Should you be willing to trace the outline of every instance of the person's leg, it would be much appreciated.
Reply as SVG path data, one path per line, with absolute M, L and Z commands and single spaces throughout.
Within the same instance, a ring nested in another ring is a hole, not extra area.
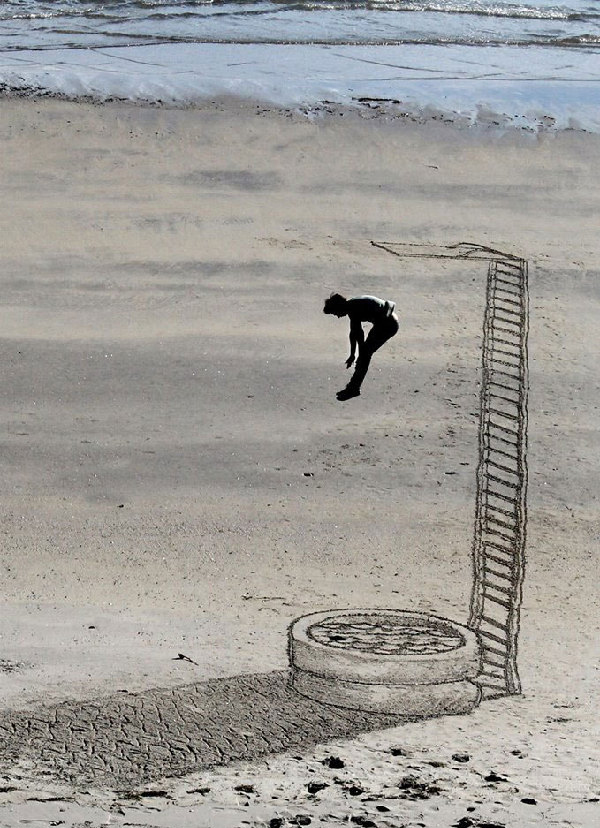
M 337 398 L 342 400 L 359 395 L 362 383 L 368 371 L 372 355 L 386 342 L 397 333 L 399 326 L 397 320 L 393 317 L 389 317 L 385 322 L 378 325 L 374 325 L 360 349 L 353 375 L 346 387 L 343 391 L 338 392 Z
M 372 344 L 370 341 L 371 332 L 360 349 L 353 374 L 346 388 L 351 389 L 359 392 L 363 381 L 368 371 L 372 355 L 377 348 L 373 349 Z

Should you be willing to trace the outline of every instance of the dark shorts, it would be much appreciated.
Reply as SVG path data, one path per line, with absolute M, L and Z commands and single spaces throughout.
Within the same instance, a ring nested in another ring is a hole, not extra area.
M 374 352 L 397 333 L 399 329 L 399 322 L 396 316 L 392 314 L 381 321 L 373 325 L 365 341 L 365 345 L 372 354 Z

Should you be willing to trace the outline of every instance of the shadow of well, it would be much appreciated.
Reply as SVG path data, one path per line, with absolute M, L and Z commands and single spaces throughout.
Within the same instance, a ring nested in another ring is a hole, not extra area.
M 181 776 L 208 768 L 285 752 L 310 750 L 320 743 L 394 726 L 401 721 L 396 717 L 372 714 L 320 704 L 298 694 L 291 686 L 287 670 L 262 674 L 251 674 L 206 681 L 169 689 L 155 689 L 134 694 L 123 692 L 94 701 L 69 701 L 22 711 L 5 711 L 0 717 L 0 759 L 6 766 L 19 762 L 34 763 L 36 768 L 70 784 L 139 785 L 162 778 Z

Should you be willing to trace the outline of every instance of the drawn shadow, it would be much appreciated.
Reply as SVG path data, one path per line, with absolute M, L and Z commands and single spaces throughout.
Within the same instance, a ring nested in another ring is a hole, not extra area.
M 24 711 L 7 711 L 0 716 L 0 759 L 4 763 L 25 762 L 71 784 L 100 783 L 115 786 L 138 786 L 161 778 L 180 776 L 212 767 L 278 753 L 310 750 L 319 744 L 397 725 L 402 719 L 320 704 L 298 694 L 290 685 L 288 670 L 262 674 L 252 674 L 212 680 L 170 689 L 156 689 L 134 694 L 123 692 L 101 700 L 80 702 L 71 701 Z

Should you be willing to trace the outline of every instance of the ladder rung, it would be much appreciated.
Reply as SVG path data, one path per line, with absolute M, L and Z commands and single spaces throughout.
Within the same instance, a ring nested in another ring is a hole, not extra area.
M 511 337 L 516 336 L 520 341 L 522 330 L 520 309 L 516 309 L 512 307 L 507 307 L 497 304 L 498 300 L 506 304 L 506 300 L 501 297 L 494 303 L 493 311 L 490 317 L 494 335 L 497 331 L 502 330 L 502 325 L 509 325 L 514 327 L 503 328 Z
M 491 370 L 496 370 L 496 365 L 501 365 L 506 368 L 511 368 L 519 371 L 518 375 L 512 377 L 519 380 L 521 375 L 520 371 L 521 365 L 520 361 L 512 360 L 514 361 L 508 361 L 492 353 L 492 349 L 490 348 L 486 350 L 486 354 L 488 357 L 488 362 L 493 363 L 491 366 Z M 501 349 L 494 349 L 495 352 L 501 352 Z
M 512 571 L 513 569 L 512 564 L 502 560 L 501 558 L 497 557 L 486 551 L 485 554 L 487 559 L 491 560 L 500 565 L 506 566 L 508 568 Z
M 508 335 L 517 339 L 520 346 L 521 334 L 519 330 L 514 330 L 510 328 L 503 327 L 502 325 L 496 324 L 494 319 L 493 329 L 495 337 L 497 331 Z M 508 342 L 512 342 L 512 340 L 507 340 Z M 513 323 L 517 325 L 519 323 Z
M 483 458 L 484 463 L 488 463 L 512 474 L 520 474 L 519 467 L 521 459 L 518 454 L 511 454 L 503 449 L 501 449 L 496 446 L 488 445 L 488 450 L 487 455 Z M 510 466 L 504 466 L 496 460 L 491 459 L 500 453 L 502 461 L 505 457 L 518 468 L 516 472 L 511 469 Z
M 510 287 L 514 288 L 514 295 L 520 295 L 520 286 L 519 282 L 515 283 L 499 277 L 497 277 L 496 280 L 497 283 L 506 285 Z M 503 275 L 509 275 L 508 273 Z
M 484 589 L 488 588 L 493 589 L 500 592 L 505 595 L 512 596 L 512 590 L 506 587 L 501 586 L 495 583 L 484 576 L 483 585 Z
M 520 353 L 515 354 L 509 351 L 507 351 L 502 348 L 497 347 L 493 344 L 491 350 L 495 353 L 501 354 L 505 356 L 513 358 L 517 364 L 520 364 Z M 511 365 L 514 363 L 506 363 L 505 364 Z M 502 362 L 502 359 L 497 361 Z
M 512 298 L 510 299 L 495 296 L 498 300 L 515 306 L 521 309 L 522 306 L 520 302 Z M 495 287 L 495 294 L 499 293 L 503 293 L 509 296 L 513 297 L 515 294 L 512 292 L 500 287 Z
M 516 519 L 514 525 L 493 516 L 486 515 L 486 520 L 490 521 L 496 524 L 512 531 L 516 533 L 517 530 Z
M 518 446 L 518 441 L 507 439 L 507 438 L 496 433 L 492 433 L 488 431 L 488 449 L 490 453 L 499 452 L 516 461 L 519 459 Z M 501 443 L 504 446 L 514 449 L 518 453 L 515 455 L 508 453 L 503 449 L 498 448 L 495 444 L 497 442 Z M 494 440 L 494 446 L 492 443 Z
M 488 616 L 482 615 L 481 619 L 487 623 L 506 632 L 507 632 L 506 626 Z
M 487 479 L 493 481 L 509 488 L 517 490 L 521 488 L 520 483 L 514 483 L 503 480 L 503 479 L 491 474 L 488 471 Z
M 516 375 L 507 372 L 502 370 L 503 369 L 492 368 L 491 371 L 493 375 L 497 374 L 511 379 L 516 381 L 520 386 L 521 382 L 521 378 L 520 374 Z
M 490 465 L 512 475 L 519 476 L 520 473 L 518 469 L 514 470 L 506 466 L 488 458 L 486 461 L 488 465 Z
M 489 413 L 492 414 L 503 417 L 511 421 L 516 423 L 520 423 L 521 418 L 519 416 L 493 407 L 489 407 Z M 499 428 L 500 427 L 504 430 L 508 430 L 509 426 L 497 424 Z M 520 431 L 512 431 L 512 433 L 518 436 Z
M 519 431 L 515 431 L 515 430 L 508 427 L 495 422 L 490 419 L 488 422 L 491 427 L 496 428 L 506 433 L 514 435 L 515 437 L 519 437 Z
M 514 553 L 514 549 L 510 549 L 503 546 L 494 541 L 490 540 L 485 540 L 484 542 L 486 546 L 492 547 L 492 548 L 505 554 L 511 558 Z
M 513 503 L 515 499 L 505 495 L 496 492 L 488 488 L 486 491 L 486 495 L 496 497 L 506 502 Z
M 499 572 L 490 568 L 491 567 L 485 566 L 486 570 L 489 574 L 502 579 L 509 581 L 511 584 L 513 580 L 511 576 L 504 573 Z
M 494 504 L 490 504 L 488 501 L 485 505 L 486 511 L 493 510 L 500 513 L 507 517 L 514 519 L 516 522 L 517 518 L 514 510 L 510 511 L 504 509 Z
M 502 670 L 504 670 L 506 666 L 504 662 L 499 663 L 490 659 L 487 659 L 484 654 L 483 659 L 483 663 L 488 666 Z
M 507 536 L 504 532 L 500 532 L 496 529 L 492 529 L 488 526 L 486 526 L 485 531 L 486 535 L 494 535 L 499 538 L 511 544 L 512 548 L 516 542 L 517 538 L 516 537 L 512 538 L 508 534 Z
M 504 676 L 497 673 L 490 670 L 482 669 L 480 675 L 488 677 L 492 679 L 499 680 L 504 679 Z
M 501 267 L 497 267 L 495 270 L 497 276 L 499 274 L 502 276 L 508 276 L 516 279 L 520 281 L 521 274 L 519 270 L 515 271 L 516 270 L 506 270 Z
M 487 652 L 491 652 L 499 656 L 504 659 L 507 655 L 507 652 L 488 644 L 483 643 L 482 648 Z
M 519 326 L 522 320 L 522 307 L 521 302 L 514 298 L 514 294 L 501 288 L 497 288 L 492 299 L 493 308 L 515 316 L 519 321 Z
M 484 599 L 492 602 L 502 606 L 506 609 L 512 609 L 511 605 L 510 603 L 495 596 L 489 594 L 484 590 L 483 595 Z
M 488 552 L 486 555 L 485 568 L 490 574 L 497 578 L 502 578 L 503 581 L 507 581 L 512 584 L 513 580 L 512 573 L 512 566 L 506 563 L 498 558 L 494 558 L 494 563 L 498 563 L 498 565 L 506 568 L 510 574 L 506 572 L 502 572 L 489 566 L 486 559 L 494 557 Z
M 489 383 L 490 385 L 494 385 L 503 389 L 510 392 L 521 395 L 519 388 L 514 388 L 505 384 L 498 382 L 494 380 L 490 380 Z
M 514 325 L 518 328 L 522 327 L 521 326 L 521 319 L 520 315 L 507 309 L 499 308 L 501 309 L 495 309 L 495 312 L 492 320 Z M 502 310 L 507 316 L 502 316 Z M 512 316 L 507 314 L 514 314 L 515 320 Z
M 514 348 L 517 353 L 513 355 L 516 357 L 520 355 L 521 345 L 521 333 L 518 329 L 514 331 L 498 326 L 494 325 L 491 332 L 492 338 L 492 347 L 495 348 L 497 343 L 500 343 L 504 346 Z M 509 324 L 509 320 L 504 319 L 500 319 L 500 321 L 505 324 Z
M 511 398 L 497 393 L 493 392 L 489 395 L 494 397 L 494 399 L 498 399 L 506 402 L 510 404 L 514 405 L 518 408 L 520 405 L 520 400 L 515 400 Z
M 501 644 L 506 647 L 508 646 L 507 642 L 503 639 L 496 635 L 487 631 L 479 629 L 478 631 L 480 635 L 495 641 L 496 642 Z M 483 644 L 487 647 L 488 645 Z

